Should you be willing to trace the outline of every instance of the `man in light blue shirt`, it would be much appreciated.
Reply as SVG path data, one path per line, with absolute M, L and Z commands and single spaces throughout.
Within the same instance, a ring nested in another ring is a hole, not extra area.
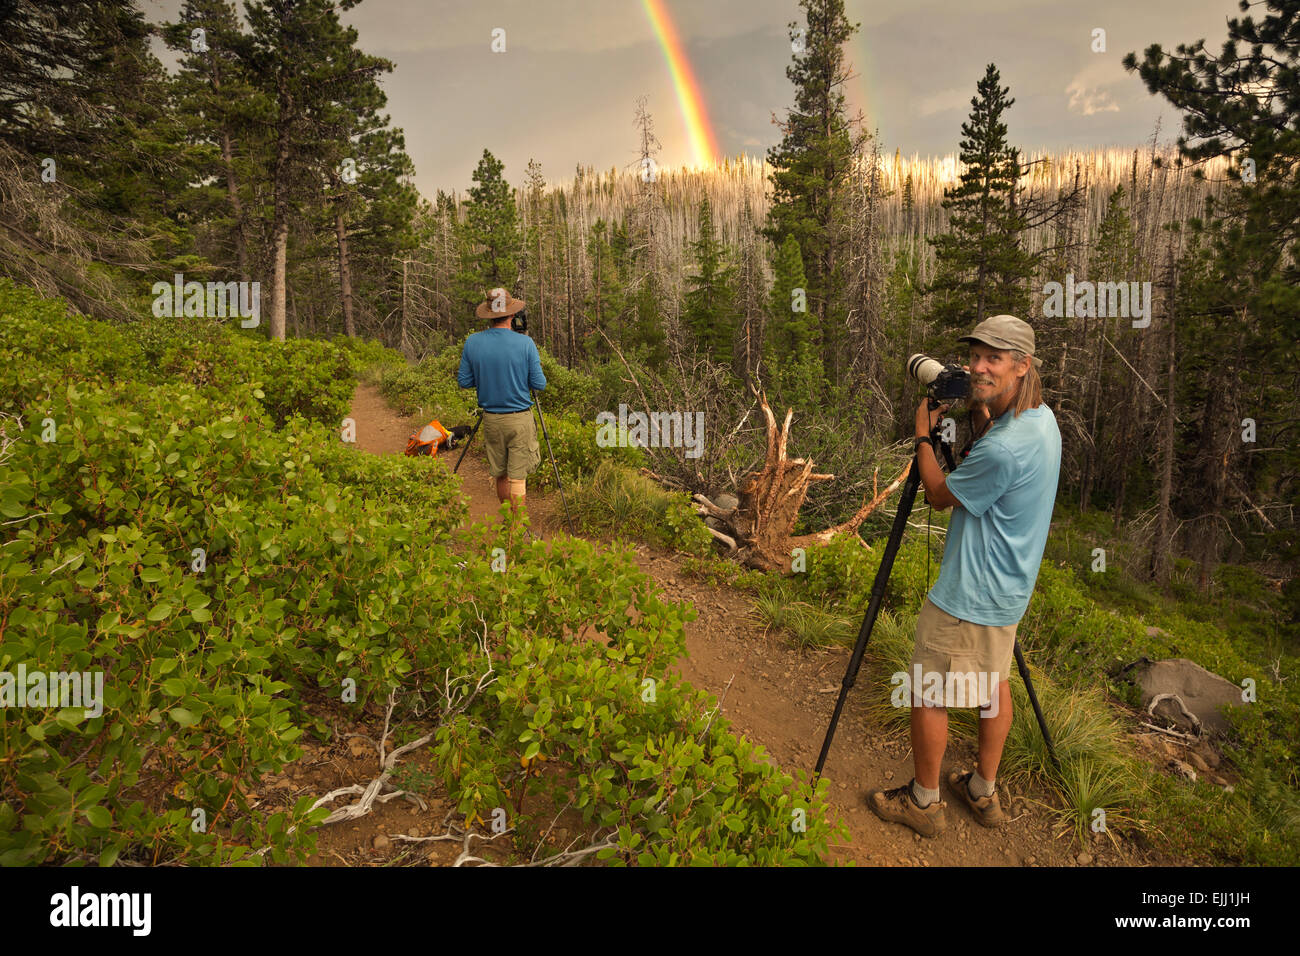
M 1059 475 L 1062 442 L 1053 412 L 1043 403 L 1032 327 L 1011 315 L 989 317 L 959 341 L 971 342 L 971 427 L 981 430 L 969 455 L 946 479 L 933 452 L 920 447 L 948 406 L 930 409 L 924 400 L 916 412 L 917 460 L 928 503 L 941 510 L 953 507 L 940 574 L 918 617 L 916 643 L 908 678 L 912 689 L 911 734 L 916 776 L 905 786 L 869 794 L 868 803 L 881 819 L 905 824 L 925 836 L 935 836 L 946 827 L 945 802 L 939 799 L 939 774 L 947 739 L 947 707 L 980 706 L 978 763 L 974 771 L 949 773 L 950 791 L 971 808 L 978 823 L 992 828 L 1005 822 L 995 786 L 997 769 L 1012 719 L 1009 677 L 1017 626 L 1029 603 L 1048 535 Z
M 476 388 L 478 404 L 483 410 L 482 429 L 489 473 L 495 480 L 495 487 L 500 503 L 509 499 L 516 510 L 524 503 L 527 476 L 541 461 L 530 390 L 544 390 L 547 384 L 536 345 L 528 336 L 513 330 L 511 318 L 525 309 L 525 303 L 510 296 L 503 287 L 491 290 L 487 300 L 477 307 L 476 316 L 494 322 L 490 328 L 470 335 L 464 344 L 457 382 L 463 388 Z

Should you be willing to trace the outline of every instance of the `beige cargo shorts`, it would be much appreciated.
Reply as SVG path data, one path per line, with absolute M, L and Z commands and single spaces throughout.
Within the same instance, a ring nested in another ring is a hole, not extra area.
M 909 665 L 908 684 L 912 690 L 912 706 L 963 707 L 989 707 L 1000 683 L 1009 679 L 1018 624 L 1002 626 L 987 626 L 959 619 L 938 607 L 927 596 L 918 616 L 914 651 Z
M 501 414 L 484 412 L 482 426 L 489 474 L 497 478 L 505 476 L 512 480 L 522 481 L 541 461 L 540 448 L 537 437 L 535 422 L 531 408 L 520 412 Z

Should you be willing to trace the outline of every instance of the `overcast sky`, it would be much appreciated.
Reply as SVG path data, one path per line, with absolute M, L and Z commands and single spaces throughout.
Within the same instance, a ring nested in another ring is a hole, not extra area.
M 393 124 L 404 130 L 419 190 L 431 199 L 437 189 L 466 191 L 484 147 L 504 162 L 507 179 L 519 186 L 528 159 L 537 158 L 548 181 L 570 177 L 578 162 L 602 169 L 634 163 L 639 153 L 632 121 L 637 97 L 645 93 L 662 147 L 660 165 L 692 164 L 690 142 L 665 57 L 642 0 L 366 0 L 342 18 L 358 29 L 362 50 L 393 60 L 397 68 L 383 80 Z M 1126 146 L 1148 141 L 1158 117 L 1163 117 L 1161 141 L 1173 141 L 1182 123 L 1176 110 L 1120 65 L 1125 54 L 1159 42 L 1167 51 L 1203 38 L 1216 54 L 1226 36 L 1226 20 L 1238 15 L 1235 0 L 1097 0 L 1073 5 L 1056 0 L 845 0 L 847 15 L 862 28 L 847 45 L 848 59 L 859 75 L 846 90 L 852 109 L 861 108 L 890 153 L 937 155 L 956 151 L 971 96 L 989 61 L 995 63 L 1016 102 L 1004 116 L 1012 143 L 1027 150 Z M 664 0 L 701 89 L 705 112 L 723 154 L 762 156 L 780 137 L 771 119 L 793 105 L 793 87 L 784 72 L 792 57 L 786 24 L 803 18 L 796 0 Z M 182 0 L 140 0 L 154 21 L 174 17 Z M 505 29 L 506 52 L 491 52 L 492 30 Z M 1106 52 L 1092 51 L 1095 28 L 1105 29 Z

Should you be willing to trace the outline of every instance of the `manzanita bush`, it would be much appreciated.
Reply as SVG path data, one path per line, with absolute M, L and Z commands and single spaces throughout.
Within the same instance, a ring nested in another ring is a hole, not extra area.
M 262 778 L 299 758 L 303 733 L 324 730 L 305 703 L 325 700 L 356 719 L 395 698 L 406 733 L 429 734 L 443 782 L 467 822 L 504 808 L 512 824 L 538 833 L 566 805 L 578 810 L 594 834 L 617 834 L 603 855 L 610 864 L 775 864 L 823 862 L 834 832 L 822 794 L 773 767 L 761 750 L 732 734 L 712 698 L 681 683 L 668 671 L 684 649 L 685 606 L 661 601 L 626 553 L 563 537 L 546 544 L 529 540 L 518 518 L 464 528 L 466 504 L 444 461 L 365 455 L 339 437 L 359 351 L 329 343 L 268 343 L 230 331 L 176 340 L 86 322 L 22 289 L 0 283 L 0 411 L 21 417 L 0 419 L 10 443 L 0 464 L 0 672 L 103 672 L 102 714 L 79 707 L 0 709 L 0 864 L 90 862 L 221 864 L 300 860 L 315 847 L 314 828 L 326 814 L 309 795 L 285 811 L 268 813 L 253 801 Z M 338 377 L 307 389 L 321 367 Z M 545 774 L 520 767 L 543 757 Z

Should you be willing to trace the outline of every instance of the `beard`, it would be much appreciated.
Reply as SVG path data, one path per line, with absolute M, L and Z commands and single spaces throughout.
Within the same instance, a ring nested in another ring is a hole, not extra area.
M 996 383 L 972 383 L 970 403 L 988 406 L 994 401 L 1008 394 L 1017 386 L 1014 381 L 1006 384 L 1000 391 L 991 391 L 996 387 Z M 982 391 L 977 393 L 976 388 L 982 386 Z

